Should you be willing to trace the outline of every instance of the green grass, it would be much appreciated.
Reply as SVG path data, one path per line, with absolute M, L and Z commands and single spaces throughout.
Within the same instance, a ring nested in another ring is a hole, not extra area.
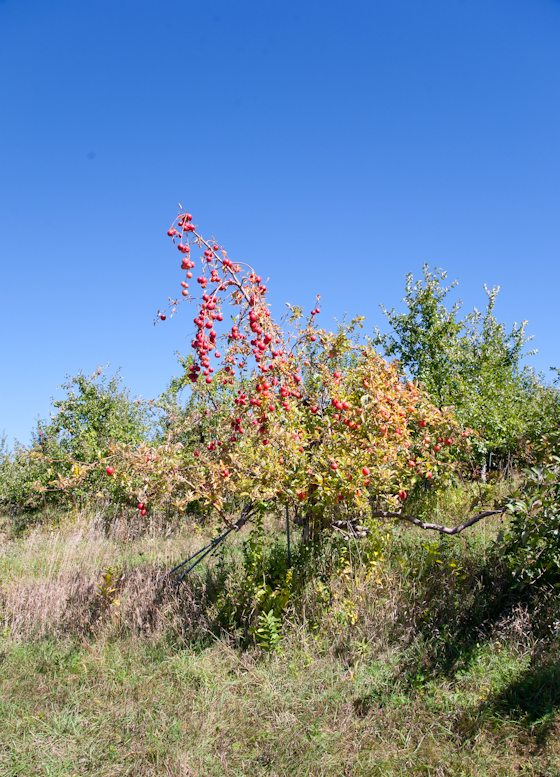
M 156 574 L 204 543 L 206 534 L 192 527 L 103 534 L 82 518 L 3 537 L 0 564 L 0 777 L 95 775 L 182 775 L 186 777 L 261 775 L 300 777 L 355 775 L 467 777 L 525 775 L 553 777 L 560 776 L 560 604 L 555 589 L 513 590 L 492 542 L 500 526 L 477 527 L 465 538 L 438 539 L 408 527 L 392 532 L 383 561 L 362 566 L 370 540 L 349 547 L 337 537 L 312 559 L 294 552 L 296 567 L 313 564 L 314 576 L 300 573 L 297 590 L 283 612 L 284 624 L 278 650 L 264 651 L 241 628 L 225 631 L 213 604 L 223 571 L 213 561 L 179 589 L 154 589 Z M 234 579 L 239 574 L 244 536 L 237 536 L 223 562 Z M 122 570 L 116 592 L 103 595 L 99 587 L 102 569 Z M 268 563 L 278 565 L 281 522 L 272 520 L 268 526 L 276 544 Z M 253 604 L 238 610 L 256 622 Z M 462 501 L 457 494 L 451 501 L 456 510 Z
M 452 682 L 419 680 L 408 687 L 391 679 L 397 656 L 382 662 L 364 660 L 350 670 L 308 645 L 291 644 L 282 656 L 262 657 L 240 654 L 223 644 L 202 651 L 174 650 L 136 640 L 100 640 L 93 644 L 43 642 L 25 645 L 3 642 L 0 773 L 7 775 L 139 774 L 232 775 L 257 774 L 294 775 L 478 775 L 558 775 L 559 769 L 558 725 L 553 718 L 530 727 L 501 715 L 489 695 L 503 693 L 522 673 L 527 661 L 502 650 L 498 655 L 488 647 L 475 655 L 471 669 Z

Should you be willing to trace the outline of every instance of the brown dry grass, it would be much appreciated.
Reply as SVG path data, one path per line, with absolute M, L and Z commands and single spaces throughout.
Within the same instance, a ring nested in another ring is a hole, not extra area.
M 82 514 L 51 529 L 36 527 L 24 538 L 6 539 L 0 547 L 0 598 L 3 626 L 15 638 L 24 640 L 96 633 L 102 628 L 145 629 L 156 631 L 168 627 L 170 614 L 178 604 L 177 592 L 154 585 L 159 576 L 178 560 L 189 555 L 205 541 L 205 535 L 194 527 L 171 533 L 161 526 L 149 526 L 142 532 L 119 521 L 107 530 L 86 513 Z M 104 576 L 109 571 L 113 578 L 111 585 L 104 591 Z M 185 612 L 189 591 L 181 592 L 181 606 Z M 193 603 L 193 621 L 198 619 Z

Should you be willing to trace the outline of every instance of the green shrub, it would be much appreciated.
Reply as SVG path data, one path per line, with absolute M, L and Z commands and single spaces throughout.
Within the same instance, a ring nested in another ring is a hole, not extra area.
M 560 589 L 560 439 L 557 435 L 543 440 L 538 463 L 524 471 L 520 487 L 509 502 L 508 509 L 511 519 L 507 532 L 504 538 L 506 554 L 518 582 L 533 584 L 539 581 L 548 582 Z

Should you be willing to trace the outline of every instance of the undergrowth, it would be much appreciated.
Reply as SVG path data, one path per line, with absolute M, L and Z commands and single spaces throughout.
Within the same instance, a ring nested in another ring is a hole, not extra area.
M 507 526 L 496 519 L 459 537 L 441 537 L 419 532 L 415 527 L 371 523 L 368 538 L 349 541 L 339 534 L 305 547 L 294 537 L 289 565 L 282 521 L 273 517 L 232 538 L 180 583 L 158 577 L 205 544 L 212 533 L 193 524 L 110 525 L 91 514 L 53 516 L 21 533 L 4 522 L 0 569 L 0 775 L 26 775 L 286 775 L 513 775 L 556 776 L 560 774 L 560 669 L 560 600 L 553 582 L 526 585 L 513 576 L 501 552 L 501 538 Z M 427 505 L 449 524 L 465 510 L 507 495 L 509 486 L 500 482 L 481 495 L 469 485 L 448 494 L 448 502 Z

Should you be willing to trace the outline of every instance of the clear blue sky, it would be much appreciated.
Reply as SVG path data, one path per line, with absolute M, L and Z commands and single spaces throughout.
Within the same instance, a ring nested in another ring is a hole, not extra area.
M 367 327 L 384 322 L 378 304 L 397 305 L 403 296 L 405 272 L 420 275 L 424 261 L 459 279 L 465 309 L 484 305 L 483 283 L 502 285 L 496 314 L 509 324 L 527 318 L 540 354 L 531 363 L 542 371 L 560 363 L 558 338 L 560 226 L 560 6 L 559 0 L 238 0 L 133 0 L 0 0 L 0 183 L 1 333 L 0 430 L 26 443 L 36 417 L 47 417 L 51 398 L 64 376 L 111 362 L 135 394 L 151 397 L 163 390 L 176 367 L 175 350 L 186 352 L 192 314 L 186 307 L 160 327 L 151 325 L 157 309 L 179 291 L 180 257 L 165 234 L 180 202 L 192 212 L 203 234 L 213 234 L 236 259 L 250 261 L 269 282 L 273 310 L 280 312 L 285 301 L 312 307 L 316 293 L 323 294 L 323 322 L 346 311 L 367 316 Z

